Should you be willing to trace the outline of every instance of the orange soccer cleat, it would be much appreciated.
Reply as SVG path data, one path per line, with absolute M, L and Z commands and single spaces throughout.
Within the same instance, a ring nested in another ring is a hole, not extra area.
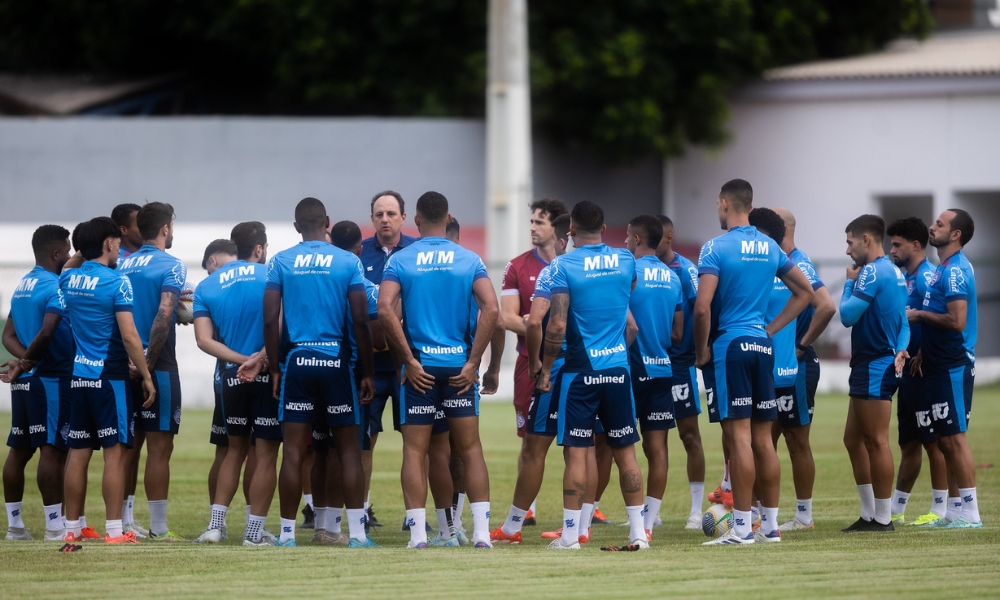
M 715 504 L 721 504 L 728 510 L 732 510 L 733 506 L 733 501 L 732 492 L 722 492 L 721 485 L 712 492 L 708 494 L 707 498 L 710 503 Z
M 129 531 L 130 532 L 125 532 L 120 536 L 113 538 L 109 536 L 105 538 L 105 544 L 139 544 L 136 533 Z
M 105 538 L 97 533 L 93 527 L 87 526 L 89 527 L 83 527 L 81 531 L 81 539 L 86 540 L 100 540 Z
M 502 531 L 502 527 L 498 527 L 498 528 L 490 532 L 490 541 L 494 544 L 506 544 L 517 545 L 521 544 L 522 540 L 521 532 L 518 532 L 512 535 L 509 535 Z

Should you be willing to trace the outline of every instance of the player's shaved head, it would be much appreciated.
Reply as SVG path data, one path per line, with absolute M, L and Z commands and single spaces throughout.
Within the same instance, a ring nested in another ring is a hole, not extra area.
M 428 191 L 419 197 L 416 204 L 417 213 L 424 225 L 443 224 L 448 216 L 448 202 L 444 195 L 434 191 Z
M 750 225 L 754 226 L 762 233 L 771 238 L 780 245 L 783 241 L 785 236 L 786 226 L 785 220 L 773 209 L 763 208 L 755 208 L 750 212 L 748 217 Z
M 297 205 L 295 209 L 295 221 L 301 230 L 314 230 L 318 228 L 324 228 L 326 223 L 327 213 L 324 205 L 319 199 L 308 197 L 301 200 Z
M 796 221 L 794 216 L 788 209 L 781 207 L 777 207 L 772 210 L 776 213 L 784 220 L 786 228 L 793 231 L 796 225 Z
M 725 183 L 722 187 L 719 194 L 719 198 L 727 200 L 736 212 L 747 213 L 751 210 L 753 198 L 753 189 L 748 181 L 741 179 L 734 179 Z
M 604 213 L 601 207 L 595 203 L 590 201 L 582 201 L 575 204 L 572 210 L 571 216 L 573 225 L 576 231 L 583 233 L 596 234 L 602 232 L 602 228 L 604 224 Z
M 345 220 L 334 224 L 330 231 L 331 243 L 335 246 L 345 251 L 352 252 L 362 243 L 362 234 L 359 226 L 354 221 Z

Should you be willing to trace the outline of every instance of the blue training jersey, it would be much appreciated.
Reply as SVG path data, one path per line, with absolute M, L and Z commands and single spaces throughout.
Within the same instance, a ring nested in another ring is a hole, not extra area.
M 75 351 L 70 321 L 65 311 L 66 306 L 57 275 L 39 266 L 36 266 L 19 281 L 11 298 L 11 306 L 8 318 L 12 319 L 17 338 L 24 347 L 28 348 L 41 329 L 46 314 L 56 314 L 62 318 L 53 338 L 33 369 L 23 375 L 29 376 L 33 375 L 49 377 L 71 376 Z
M 926 293 L 934 277 L 936 268 L 925 258 L 918 266 L 914 272 L 906 274 L 908 295 L 906 309 L 923 309 L 923 304 Z M 921 323 L 910 323 L 910 341 L 907 350 L 912 359 L 921 348 Z
M 423 366 L 444 367 L 462 367 L 467 360 L 473 340 L 473 311 L 474 301 L 470 302 L 473 281 L 488 277 L 486 267 L 478 255 L 444 238 L 425 236 L 390 257 L 383 273 L 383 281 L 393 281 L 401 286 L 403 329 L 413 355 Z
M 845 314 L 845 299 L 858 298 L 868 304 L 854 324 L 851 331 L 852 348 L 851 367 L 880 357 L 891 356 L 908 345 L 909 331 L 906 316 L 907 289 L 905 276 L 886 255 L 864 266 L 855 283 L 849 279 L 845 284 L 844 299 L 841 303 L 842 320 Z
M 632 283 L 635 279 L 635 259 L 628 250 L 612 248 L 603 243 L 578 247 L 574 251 L 555 258 L 549 266 L 552 280 L 548 295 L 536 291 L 536 296 L 545 297 L 560 293 L 569 295 L 566 337 L 566 372 L 576 373 L 628 366 L 625 332 Z
M 688 259 L 675 252 L 673 261 L 668 265 L 678 277 L 682 287 L 683 293 L 684 325 L 683 337 L 679 343 L 671 346 L 669 353 L 673 368 L 684 369 L 694 366 L 696 358 L 693 330 L 694 307 L 698 289 L 698 270 L 696 265 Z
M 59 280 L 71 322 L 77 324 L 72 330 L 75 346 L 73 375 L 80 378 L 122 380 L 129 378 L 128 358 L 117 322 L 117 312 L 133 312 L 133 291 L 129 278 L 95 261 L 87 261 L 80 268 L 67 270 L 62 273 Z
M 280 252 L 270 259 L 267 271 L 266 289 L 281 291 L 284 310 L 284 329 L 291 347 L 306 346 L 335 356 L 350 351 L 349 340 L 345 340 L 345 332 L 350 312 L 348 293 L 355 291 L 365 291 L 362 263 L 355 255 L 323 241 L 307 241 Z
M 195 290 L 193 304 L 194 318 L 206 317 L 212 320 L 216 340 L 235 352 L 249 356 L 263 348 L 263 299 L 266 282 L 266 265 L 236 260 L 227 263 L 199 283 Z M 235 365 L 226 362 L 221 368 L 227 369 Z
M 720 280 L 712 301 L 712 341 L 724 333 L 732 333 L 754 337 L 766 337 L 766 312 L 775 276 L 782 277 L 793 266 L 776 242 L 752 226 L 738 226 L 732 228 L 726 233 L 707 242 L 702 248 L 699 260 L 699 275 L 714 275 Z
M 966 300 L 967 304 L 966 326 L 963 332 L 947 331 L 926 324 L 921 328 L 922 335 L 923 369 L 936 372 L 974 363 L 978 324 L 977 315 L 977 299 L 974 269 L 962 250 L 945 260 L 937 268 L 925 295 L 923 310 L 940 314 L 948 313 L 947 303 L 954 301 Z
M 159 309 L 162 292 L 175 293 L 179 297 L 186 281 L 187 272 L 184 263 L 179 259 L 151 245 L 144 245 L 139 250 L 118 262 L 117 269 L 119 273 L 127 276 L 132 284 L 134 292 L 134 313 L 135 324 L 144 348 L 148 347 L 151 328 Z M 175 353 L 176 339 L 176 310 L 170 315 L 171 323 L 167 338 L 152 369 L 162 371 L 177 372 L 177 365 Z
M 795 347 L 797 335 L 796 322 L 792 321 L 781 330 L 771 337 L 774 353 L 774 367 L 773 374 L 775 387 L 781 388 L 794 386 L 798 371 L 798 361 L 796 356 Z M 780 278 L 775 277 L 773 287 L 768 300 L 766 318 L 768 322 L 772 321 L 783 309 L 792 296 L 791 292 Z
M 675 312 L 683 310 L 683 293 L 681 283 L 676 274 L 654 255 L 637 258 L 635 264 L 637 283 L 630 296 L 629 308 L 638 326 L 636 341 L 629 347 L 629 362 L 633 375 L 644 377 L 672 377 L 672 371 L 669 350 L 671 346 L 671 334 Z
M 795 264 L 804 275 L 814 291 L 826 286 L 818 276 L 815 266 L 807 255 L 796 247 L 788 255 L 789 260 Z M 806 307 L 798 316 L 795 321 L 795 337 L 794 342 L 797 345 L 808 330 L 810 326 L 815 313 L 815 309 L 810 302 Z

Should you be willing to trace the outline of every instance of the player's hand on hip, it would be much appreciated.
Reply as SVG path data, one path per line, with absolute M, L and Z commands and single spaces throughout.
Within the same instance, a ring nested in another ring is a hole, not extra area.
M 365 376 L 360 380 L 359 389 L 360 393 L 359 400 L 360 404 L 365 405 L 370 404 L 374 396 L 375 386 L 373 376 Z
M 909 355 L 906 350 L 902 350 L 896 354 L 894 362 L 895 370 L 897 377 L 901 375 L 903 371 L 905 364 L 906 360 L 909 359 Z
M 434 377 L 426 373 L 419 362 L 414 359 L 406 364 L 401 381 L 401 383 L 408 380 L 413 388 L 422 393 L 429 391 L 433 386 L 435 382 Z
M 551 389 L 551 380 L 550 382 L 551 373 L 546 371 L 544 369 L 539 372 L 536 382 L 535 388 L 543 392 L 549 392 Z
M 156 396 L 156 391 L 151 377 L 145 377 L 142 382 L 145 400 L 142 406 L 143 408 L 147 408 L 153 404 Z
M 463 394 L 475 383 L 479 381 L 476 365 L 468 362 L 463 365 L 459 374 L 453 377 L 450 377 L 448 382 L 451 387 L 458 389 L 458 394 Z
M 496 393 L 499 385 L 499 369 L 495 373 L 491 370 L 487 370 L 482 379 L 483 382 L 479 392 L 483 395 L 491 395 Z
M 281 384 L 281 379 L 282 375 L 279 370 L 271 370 L 272 390 L 272 395 L 275 400 L 280 400 Z

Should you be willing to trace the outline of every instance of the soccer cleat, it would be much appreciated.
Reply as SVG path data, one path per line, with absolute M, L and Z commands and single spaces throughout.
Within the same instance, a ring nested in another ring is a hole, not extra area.
M 873 519 L 869 524 L 867 524 L 865 529 L 859 531 L 866 532 L 888 532 L 895 531 L 895 527 L 890 519 L 890 522 L 884 525 L 878 522 Z
M 861 531 L 866 531 L 867 526 L 873 521 L 863 519 L 859 517 L 859 519 L 852 524 L 846 528 L 841 530 L 844 533 L 851 533 Z
M 364 540 L 353 538 L 349 539 L 348 547 L 352 548 L 373 547 L 381 547 L 373 541 L 371 537 L 366 535 Z
M 314 529 L 315 523 L 315 513 L 312 507 L 308 504 L 302 509 L 303 521 L 300 527 L 302 529 Z
M 952 521 L 944 516 L 920 526 L 923 528 L 947 528 Z
M 223 533 L 221 529 L 207 529 L 194 540 L 194 543 L 207 543 L 216 544 L 221 542 L 223 538 Z
M 764 533 L 762 530 L 758 529 L 753 534 L 755 542 L 766 543 L 782 542 L 780 529 L 776 529 L 769 533 Z
M 527 513 L 524 518 L 523 525 L 521 526 L 533 526 L 537 523 L 535 515 L 533 511 L 529 509 Z
M 331 532 L 324 530 L 317 530 L 314 535 L 311 541 L 322 545 L 329 545 L 349 546 L 349 538 L 340 532 Z
M 562 528 L 557 529 L 559 530 L 548 532 L 544 532 L 539 536 L 543 539 L 557 539 L 561 538 L 562 534 Z
M 914 526 L 922 526 L 927 525 L 936 521 L 944 517 L 939 516 L 932 512 L 930 512 L 919 517 L 914 521 L 907 525 Z
M 106 538 L 97 533 L 93 527 L 83 527 L 81 531 L 81 538 L 85 540 L 102 540 Z
M 592 520 L 592 524 L 600 524 L 613 525 L 612 521 L 606 518 L 598 508 L 594 513 Z
M 427 542 L 421 542 L 415 543 L 411 541 L 407 543 L 407 549 L 427 549 L 428 547 Z
M 629 546 L 633 546 L 637 550 L 644 550 L 649 548 L 649 540 L 635 539 L 630 541 Z
M 554 539 L 547 547 L 547 549 L 554 550 L 580 550 L 581 546 L 578 542 L 568 545 L 564 545 L 560 539 Z
M 476 542 L 473 547 L 476 549 L 492 549 L 493 545 L 490 541 L 486 540 L 485 541 L 481 540 Z
M 139 544 L 136 533 L 134 532 L 124 532 L 121 536 L 115 537 L 105 536 L 105 544 Z
M 712 492 L 708 494 L 707 498 L 710 503 L 715 504 L 722 504 L 727 510 L 732 510 L 733 506 L 732 491 L 726 492 L 722 490 L 720 485 Z
M 662 520 L 660 516 L 657 516 L 653 524 L 654 527 L 662 526 L 663 524 Z M 699 514 L 697 517 L 699 524 L 699 529 L 700 527 L 701 517 Z
M 124 524 L 123 532 L 131 532 L 135 533 L 137 538 L 142 539 L 148 538 L 148 530 L 143 529 L 142 527 L 134 523 Z
M 749 534 L 745 537 L 741 537 L 736 534 L 735 528 L 728 531 L 723 535 L 716 538 L 708 542 L 701 543 L 704 545 L 747 545 L 755 543 L 755 537 L 753 533 Z
M 893 517 L 891 517 L 891 522 L 895 525 L 903 525 L 905 522 L 904 512 L 899 514 Z
M 369 505 L 367 511 L 366 520 L 366 524 L 372 527 L 384 527 L 377 519 L 374 514 L 373 505 Z
M 283 542 L 279 541 L 273 545 L 275 546 L 282 547 L 297 547 L 297 543 L 295 538 L 289 538 Z
M 589 543 L 591 535 L 591 531 L 589 528 L 586 535 L 582 534 L 579 535 L 578 539 L 579 543 L 584 544 L 585 544 Z
M 980 528 L 984 525 L 981 519 L 979 521 L 973 522 L 960 517 L 956 519 L 951 521 L 947 524 L 942 527 L 947 528 Z
M 686 523 L 684 528 L 687 530 L 702 530 L 702 515 L 697 513 L 691 513 Z
M 522 543 L 522 533 L 519 531 L 512 535 L 509 535 L 502 531 L 502 527 L 498 527 L 498 528 L 490 532 L 490 541 L 496 544 L 503 544 L 518 545 Z
M 779 526 L 779 531 L 808 530 L 816 528 L 814 522 L 806 524 L 796 517 Z
M 460 545 L 458 538 L 454 535 L 444 540 L 439 533 L 428 541 L 429 546 L 440 547 L 459 547 Z M 492 538 L 492 531 L 491 536 Z
M 148 538 L 152 541 L 182 542 L 187 541 L 187 540 L 172 530 L 168 529 L 169 530 L 162 535 L 158 536 L 151 533 Z
M 26 527 L 22 527 L 18 528 L 14 527 L 9 527 L 6 536 L 6 540 L 11 541 L 15 540 L 22 541 L 26 541 L 33 540 L 33 538 Z
M 69 530 L 67 529 L 62 541 L 69 543 L 85 541 L 82 535 L 78 536 L 74 534 Z
M 455 530 L 455 536 L 458 538 L 460 545 L 466 546 L 471 544 L 470 540 L 467 535 L 466 529 L 458 526 Z
M 243 540 L 243 546 L 254 547 L 267 547 L 276 545 L 276 541 L 271 541 L 274 539 L 267 539 L 262 536 L 261 540 L 256 542 L 249 539 L 245 537 Z
M 66 529 L 56 530 L 50 530 L 46 529 L 43 540 L 48 541 L 62 541 L 66 533 Z

